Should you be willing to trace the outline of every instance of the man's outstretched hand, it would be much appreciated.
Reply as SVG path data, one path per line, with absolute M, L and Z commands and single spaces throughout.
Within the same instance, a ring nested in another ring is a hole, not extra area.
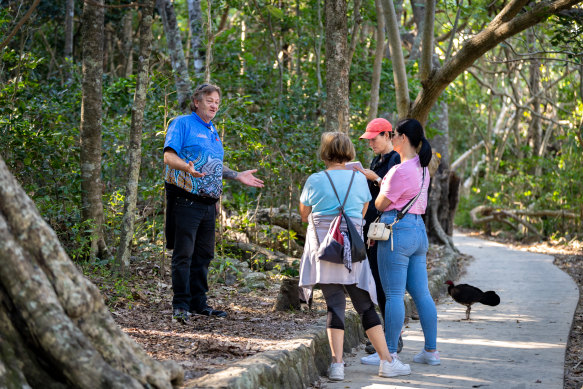
M 207 174 L 206 173 L 202 173 L 195 170 L 194 168 L 194 164 L 191 160 L 188 164 L 187 169 L 189 170 L 186 172 L 190 173 L 193 177 L 198 178 L 203 177 Z
M 261 188 L 265 185 L 263 185 L 263 181 L 253 176 L 253 173 L 257 172 L 257 169 L 251 169 L 253 170 L 248 170 L 238 173 L 236 180 L 248 186 Z

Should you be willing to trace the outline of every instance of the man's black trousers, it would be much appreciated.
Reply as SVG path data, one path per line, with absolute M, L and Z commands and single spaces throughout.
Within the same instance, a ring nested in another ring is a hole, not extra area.
M 196 312 L 202 310 L 207 307 L 207 299 L 208 285 L 207 278 L 209 265 L 214 256 L 215 234 L 215 221 L 216 211 L 215 204 L 208 204 L 179 197 L 175 197 L 173 206 L 168 207 L 169 212 L 172 212 L 172 217 L 167 218 L 174 223 L 174 249 L 172 257 L 172 267 L 173 309 L 181 308 Z

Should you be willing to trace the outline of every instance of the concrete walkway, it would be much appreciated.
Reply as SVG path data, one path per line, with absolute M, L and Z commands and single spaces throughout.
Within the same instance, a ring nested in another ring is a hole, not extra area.
M 447 295 L 441 298 L 438 307 L 438 336 L 437 343 L 442 362 L 440 366 L 419 365 L 411 361 L 413 356 L 423 348 L 423 336 L 419 321 L 411 321 L 403 334 L 404 348 L 400 356 L 401 360 L 411 365 L 412 373 L 409 377 L 383 378 L 377 376 L 378 367 L 361 365 L 359 358 L 366 355 L 361 346 L 352 356 L 346 357 L 345 382 L 325 382 L 324 388 L 495 388 L 508 389 L 513 388 L 562 389 L 565 348 L 579 294 L 577 286 L 570 277 L 552 264 L 553 260 L 551 256 L 513 250 L 497 243 L 472 238 L 456 233 L 453 240 L 460 251 L 476 258 L 466 265 L 466 270 L 458 281 L 476 286 L 483 290 L 495 290 L 501 298 L 501 304 L 495 308 L 475 303 L 472 308 L 471 321 L 459 320 L 465 317 L 465 307 L 456 303 Z

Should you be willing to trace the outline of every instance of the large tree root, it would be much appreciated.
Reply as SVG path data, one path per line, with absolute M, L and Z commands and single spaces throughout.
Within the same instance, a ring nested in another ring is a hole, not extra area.
M 181 368 L 173 362 L 161 363 L 151 358 L 116 325 L 103 301 L 98 289 L 82 275 L 68 257 L 54 232 L 40 216 L 34 204 L 9 172 L 4 162 L 0 159 L 0 264 L 0 318 L 2 337 L 0 344 L 0 387 L 16 388 L 27 387 L 59 388 L 63 387 L 94 388 L 170 388 L 182 381 L 183 375 Z

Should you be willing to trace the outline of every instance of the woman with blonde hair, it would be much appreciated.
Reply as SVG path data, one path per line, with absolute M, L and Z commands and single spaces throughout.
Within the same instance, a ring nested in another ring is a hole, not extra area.
M 300 285 L 309 296 L 313 287 L 318 284 L 322 291 L 327 305 L 327 332 L 332 355 L 332 361 L 328 375 L 331 380 L 344 380 L 343 346 L 345 310 L 346 304 L 345 289 L 348 293 L 354 307 L 360 316 L 364 329 L 380 357 L 379 376 L 386 377 L 410 374 L 410 367 L 391 357 L 385 341 L 380 319 L 374 308 L 376 300 L 376 290 L 367 258 L 360 262 L 352 262 L 349 250 L 344 249 L 344 255 L 333 262 L 319 259 L 318 251 L 332 223 L 340 212 L 341 200 L 345 202 L 343 210 L 362 235 L 363 216 L 371 197 L 364 174 L 346 169 L 345 163 L 355 158 L 354 146 L 346 134 L 338 132 L 327 132 L 322 135 L 319 153 L 326 166 L 326 170 L 311 175 L 306 181 L 300 199 L 300 212 L 303 221 L 309 222 L 305 246 L 300 268 Z M 340 228 L 346 238 L 347 224 L 343 219 Z

